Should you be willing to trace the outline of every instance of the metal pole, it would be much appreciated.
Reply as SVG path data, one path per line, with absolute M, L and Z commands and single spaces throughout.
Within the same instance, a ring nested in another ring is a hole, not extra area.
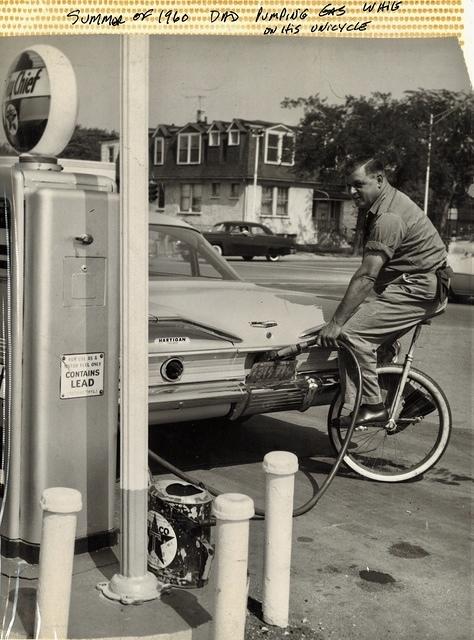
M 425 215 L 429 214 L 428 213 L 428 202 L 429 192 L 430 170 L 431 155 L 432 141 L 432 133 L 434 118 L 433 113 L 430 113 L 429 128 L 428 145 L 427 162 L 425 184 L 424 206 L 423 210 Z
M 147 35 L 121 36 L 121 131 L 120 154 L 121 187 L 121 324 L 120 418 L 121 444 L 121 560 L 120 574 L 116 574 L 108 584 L 99 586 L 107 596 L 125 603 L 135 603 L 159 597 L 158 581 L 155 575 L 147 571 L 148 425 L 148 184 L 149 177 L 148 138 L 148 95 L 149 39 Z

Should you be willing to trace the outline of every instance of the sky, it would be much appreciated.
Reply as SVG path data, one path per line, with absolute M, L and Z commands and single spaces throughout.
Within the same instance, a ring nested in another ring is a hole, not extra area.
M 300 110 L 280 108 L 284 97 L 305 97 L 318 93 L 332 103 L 341 103 L 346 95 L 366 96 L 375 91 L 391 93 L 397 99 L 406 91 L 420 88 L 470 91 L 471 87 L 461 47 L 455 38 L 385 39 L 213 36 L 154 36 L 150 37 L 150 99 L 149 126 L 153 127 L 160 123 L 183 125 L 195 119 L 199 105 L 210 122 L 215 119 L 230 120 L 234 118 L 257 119 L 296 124 L 302 115 Z M 79 125 L 118 131 L 120 119 L 120 78 L 119 74 L 120 36 L 98 36 L 15 37 L 0 39 L 0 81 L 2 86 L 10 64 L 19 52 L 30 45 L 41 43 L 56 46 L 70 59 L 75 70 L 79 89 Z M 0 142 L 6 139 L 0 130 Z

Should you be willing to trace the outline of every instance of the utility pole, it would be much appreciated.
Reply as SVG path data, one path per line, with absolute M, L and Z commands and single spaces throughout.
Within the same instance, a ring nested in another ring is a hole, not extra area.
M 260 144 L 260 140 L 264 135 L 264 131 L 261 129 L 252 129 L 251 132 L 251 136 L 256 139 L 255 153 L 254 170 L 253 180 L 252 203 L 252 218 L 255 222 L 256 218 L 257 192 L 258 168 L 259 154 Z
M 426 216 L 428 212 L 429 184 L 430 178 L 431 150 L 432 146 L 432 134 L 434 118 L 432 111 L 430 114 L 429 125 L 428 143 L 427 160 L 426 172 L 425 185 L 424 204 L 423 211 Z
M 458 105 L 444 111 L 436 116 L 430 111 L 428 140 L 427 159 L 425 185 L 424 206 L 423 210 L 425 215 L 428 215 L 429 186 L 430 181 L 431 161 L 432 143 L 433 127 L 436 125 L 458 108 Z

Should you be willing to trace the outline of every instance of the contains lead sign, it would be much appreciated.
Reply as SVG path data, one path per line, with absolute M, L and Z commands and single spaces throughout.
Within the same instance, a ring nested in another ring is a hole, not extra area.
M 60 390 L 60 395 L 61 399 L 96 396 L 103 395 L 104 381 L 104 353 L 84 353 L 82 354 L 67 354 L 62 356 L 61 363 Z

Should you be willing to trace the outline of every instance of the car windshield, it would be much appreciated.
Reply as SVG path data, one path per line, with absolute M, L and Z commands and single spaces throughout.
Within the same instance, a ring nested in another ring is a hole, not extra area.
M 237 274 L 223 258 L 219 256 L 199 232 L 191 228 L 183 227 L 151 224 L 149 228 L 149 278 L 156 280 L 160 279 L 167 280 L 173 279 L 181 280 L 190 278 L 224 280 L 241 280 Z

